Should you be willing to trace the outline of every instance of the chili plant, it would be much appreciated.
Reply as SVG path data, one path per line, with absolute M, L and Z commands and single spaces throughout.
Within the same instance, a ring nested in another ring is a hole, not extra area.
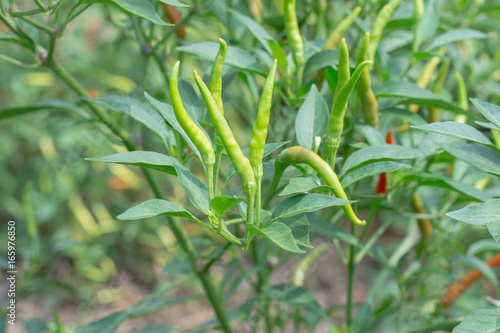
M 188 5 L 175 0 L 113 1 L 0 1 L 1 40 L 10 47 L 1 49 L 1 61 L 64 84 L 50 96 L 65 99 L 40 102 L 34 97 L 14 97 L 0 113 L 0 119 L 17 125 L 39 110 L 71 111 L 71 119 L 57 118 L 65 127 L 95 126 L 108 135 L 109 144 L 96 140 L 104 154 L 85 153 L 87 170 L 104 180 L 103 161 L 115 176 L 111 194 L 101 181 L 85 187 L 86 179 L 73 172 L 53 173 L 69 198 L 58 198 L 57 207 L 67 204 L 78 228 L 60 222 L 53 230 L 37 222 L 44 218 L 42 206 L 31 197 L 51 197 L 46 180 L 22 184 L 22 205 L 11 204 L 7 211 L 24 226 L 19 236 L 25 244 L 20 296 L 37 289 L 37 278 L 52 279 L 51 263 L 41 256 L 42 248 L 59 261 L 70 258 L 84 278 L 104 284 L 113 280 L 119 269 L 139 271 L 120 256 L 120 250 L 140 263 L 152 247 L 155 261 L 165 266 L 151 294 L 123 310 L 101 318 L 84 318 L 82 325 L 71 325 L 56 312 L 42 324 L 49 331 L 114 332 L 128 319 L 149 314 L 170 305 L 191 302 L 210 307 L 214 314 L 194 324 L 172 319 L 157 326 L 140 327 L 141 332 L 189 331 L 258 332 L 293 331 L 298 332 L 382 332 L 487 331 L 498 330 L 498 273 L 500 142 L 500 111 L 498 93 L 498 43 L 491 35 L 498 32 L 498 1 L 358 1 L 357 6 L 348 1 L 191 1 Z M 68 67 L 71 49 L 62 35 L 76 36 L 72 26 L 87 15 L 99 17 L 99 28 L 113 36 L 109 52 L 98 53 L 107 43 L 99 40 L 95 50 Z M 57 162 L 56 133 L 44 133 L 39 143 L 43 163 L 52 166 Z M 314 287 L 313 279 L 325 278 L 334 287 L 342 283 L 340 295 Z M 72 239 L 73 244 L 50 247 L 50 236 Z M 103 61 L 100 81 L 85 70 Z M 81 299 L 87 289 L 73 284 L 74 298 Z M 120 215 L 105 223 L 108 210 Z M 93 196 L 106 198 L 98 207 Z M 474 281 L 487 280 L 484 290 Z M 17 204 L 16 194 L 5 201 Z M 145 263 L 139 270 L 154 271 Z M 71 249 L 61 255 L 59 249 L 66 246 Z M 28 114 L 22 121 L 13 117 Z M 468 93 L 474 107 L 470 111 Z M 336 264 L 330 272 L 321 271 Z

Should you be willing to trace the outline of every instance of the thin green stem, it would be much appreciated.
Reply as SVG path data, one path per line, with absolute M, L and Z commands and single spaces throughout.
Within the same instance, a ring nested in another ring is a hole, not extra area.
M 182 25 L 186 24 L 197 11 L 197 7 L 198 6 L 194 5 L 185 17 L 180 21 L 165 34 L 162 39 L 155 44 L 151 52 L 153 53 L 157 52 L 159 48 L 163 43 L 167 41 L 169 37 L 175 33 Z
M 256 182 L 255 207 L 256 212 L 255 213 L 255 224 L 257 228 L 260 228 L 261 224 L 261 208 L 262 202 L 261 183 L 263 175 L 263 167 L 261 163 L 260 165 L 254 168 L 255 182 Z
M 209 276 L 202 271 L 196 273 L 204 287 L 205 291 L 218 318 L 224 332 L 229 333 L 233 332 L 227 319 L 225 311 L 220 300 L 220 298 L 215 289 L 214 286 L 210 280 Z
M 33 15 L 40 13 L 41 13 L 41 10 L 39 8 L 35 8 L 35 9 L 28 10 L 14 11 L 15 12 L 11 13 L 11 16 L 16 17 L 28 16 Z
M 266 328 L 266 332 L 272 333 L 272 324 L 268 309 L 269 308 L 269 304 L 267 296 L 263 293 L 261 291 L 264 286 L 268 284 L 268 275 L 265 270 L 260 270 L 258 274 L 258 283 L 257 281 L 256 291 L 259 295 L 258 306 L 252 329 L 252 333 L 258 332 L 259 322 L 262 314 L 264 317 Z M 257 244 L 254 242 L 251 247 L 252 256 L 255 266 L 263 264 L 268 258 L 261 258 L 258 251 Z M 266 251 L 262 251 L 262 253 L 266 253 Z
M 226 225 L 232 225 L 241 223 L 247 221 L 243 218 L 236 218 L 234 219 L 233 219 L 226 221 L 225 222 Z
M 378 199 L 380 200 L 375 200 L 374 204 L 371 207 L 369 215 L 367 219 L 367 223 L 363 230 L 359 240 L 360 243 L 362 243 L 367 234 L 368 230 L 376 215 L 381 205 L 382 201 L 382 199 Z
M 39 8 L 42 12 L 46 12 L 47 11 L 47 7 L 39 0 L 33 0 L 33 1 Z
M 352 320 L 353 302 L 354 277 L 355 271 L 355 251 L 356 247 L 354 245 L 350 245 L 350 250 L 348 268 L 348 284 L 347 289 L 348 287 L 347 301 L 346 314 L 347 328 L 351 325 Z M 355 225 L 351 223 L 351 233 L 356 237 L 356 232 Z
M 223 145 L 219 137 L 217 136 L 215 140 L 216 141 L 215 150 L 215 156 L 214 173 L 213 182 L 214 190 L 216 195 L 219 195 L 218 182 L 219 174 L 221 159 L 222 159 Z
M 254 224 L 254 215 L 255 193 L 255 189 L 254 189 L 247 192 L 247 220 L 246 224 L 247 228 L 245 235 L 244 244 L 244 250 L 247 250 L 250 244 L 252 239 L 252 235 L 249 231 L 249 226 Z
M 50 42 L 47 59 L 46 61 L 47 65 L 51 65 L 53 61 L 53 58 L 55 50 L 55 46 L 57 39 L 57 37 L 54 33 L 50 38 Z
M 28 23 L 45 32 L 50 35 L 53 35 L 54 33 L 52 28 L 42 24 L 30 18 L 25 16 L 22 16 L 18 18 Z

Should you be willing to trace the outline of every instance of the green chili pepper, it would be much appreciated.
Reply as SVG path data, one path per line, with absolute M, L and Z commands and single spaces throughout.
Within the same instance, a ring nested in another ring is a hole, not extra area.
M 441 56 L 434 56 L 428 61 L 424 67 L 420 76 L 416 83 L 419 87 L 423 88 L 427 88 L 429 84 L 435 70 L 441 61 Z M 409 110 L 413 112 L 418 112 L 420 106 L 415 104 L 409 106 Z M 443 55 L 446 49 L 441 49 L 436 53 L 439 55 Z
M 312 167 L 325 181 L 328 185 L 334 188 L 335 196 L 341 199 L 348 200 L 347 196 L 339 181 L 338 177 L 328 163 L 323 160 L 322 158 L 312 151 L 306 148 L 298 146 L 294 146 L 286 149 L 281 152 L 275 162 L 276 175 L 280 177 L 288 165 L 304 163 Z M 359 219 L 354 212 L 350 204 L 342 206 L 342 207 L 348 218 L 354 223 L 361 226 L 367 223 L 363 220 Z
M 212 123 L 217 133 L 220 137 L 228 154 L 237 174 L 238 174 L 242 181 L 245 192 L 255 187 L 255 182 L 251 165 L 248 159 L 244 155 L 239 145 L 235 139 L 231 130 L 226 120 L 219 109 L 217 103 L 213 97 L 205 83 L 196 71 L 194 71 L 193 76 L 201 92 L 203 98 L 207 106 Z
M 450 65 L 450 58 L 447 58 L 440 68 L 433 87 L 432 91 L 437 95 L 441 95 L 449 69 Z M 429 122 L 440 122 L 440 112 L 439 108 L 435 107 L 429 107 Z
M 330 165 L 333 169 L 335 162 L 335 157 L 340 144 L 340 140 L 343 129 L 344 118 L 347 107 L 349 96 L 366 66 L 372 62 L 370 61 L 365 61 L 359 64 L 351 77 L 350 78 L 349 55 L 345 39 L 343 39 L 341 43 L 341 49 L 338 70 L 338 86 L 337 86 L 333 102 L 326 136 L 323 154 Z
M 179 123 L 202 155 L 202 161 L 206 172 L 207 182 L 209 190 L 209 199 L 211 200 L 215 195 L 213 185 L 213 169 L 215 162 L 215 154 L 211 144 L 205 133 L 193 122 L 187 113 L 183 105 L 178 88 L 178 78 L 180 63 L 180 61 L 177 61 L 173 69 L 170 77 L 169 88 L 170 94 L 175 115 Z
M 209 89 L 211 93 L 218 105 L 220 111 L 223 116 L 224 112 L 222 98 L 222 74 L 223 66 L 227 52 L 227 44 L 223 39 L 219 38 L 219 44 L 220 46 L 219 51 L 215 59 L 212 67 L 209 85 Z M 217 135 L 215 139 L 215 159 L 214 170 L 213 185 L 214 191 L 218 192 L 218 178 L 220 163 L 222 157 L 223 145 L 219 136 Z
M 210 81 L 208 87 L 212 95 L 217 103 L 222 114 L 224 114 L 222 99 L 222 75 L 223 65 L 226 57 L 227 51 L 227 44 L 223 39 L 219 38 L 219 44 L 220 46 L 219 51 L 214 61 L 211 71 Z
M 297 90 L 301 87 L 302 83 L 302 79 L 303 71 L 305 63 L 305 56 L 303 42 L 298 24 L 296 13 L 296 5 L 295 0 L 285 0 L 284 5 L 284 9 L 285 27 L 293 58 L 296 68 L 296 78 Z
M 367 70 L 362 73 L 360 78 L 356 86 L 358 94 L 359 94 L 361 107 L 365 122 L 375 128 L 379 127 L 378 126 L 378 103 L 374 94 L 371 85 L 371 81 L 370 72 L 371 71 Z M 367 32 L 362 42 L 356 58 L 356 63 L 358 67 L 363 61 L 367 60 L 367 48 L 370 42 L 370 34 Z
M 253 170 L 249 160 L 245 157 L 239 145 L 235 139 L 231 130 L 210 91 L 196 71 L 194 71 L 193 76 L 200 90 L 207 107 L 212 123 L 223 144 L 236 172 L 241 179 L 243 189 L 247 197 L 247 224 L 253 224 L 253 215 L 256 188 L 256 184 Z M 251 236 L 248 231 L 245 236 L 244 249 L 247 249 L 251 240 Z
M 183 128 L 196 147 L 197 147 L 201 154 L 213 154 L 213 148 L 205 133 L 193 122 L 187 113 L 182 103 L 178 87 L 178 78 L 180 63 L 180 61 L 177 61 L 174 66 L 170 78 L 169 89 L 173 107 L 177 119 L 182 128 Z
M 357 6 L 352 12 L 352 13 L 341 21 L 335 29 L 329 36 L 324 45 L 323 50 L 336 50 L 340 42 L 344 35 L 355 20 L 358 16 L 361 11 L 361 7 Z
M 256 121 L 252 131 L 252 136 L 250 141 L 249 154 L 249 159 L 251 164 L 254 168 L 261 165 L 263 156 L 264 147 L 267 135 L 270 115 L 275 77 L 277 66 L 277 60 L 274 61 L 266 81 L 259 105 Z
M 256 204 L 255 224 L 259 227 L 261 222 L 261 182 L 263 174 L 262 160 L 269 122 L 270 112 L 272 102 L 273 90 L 277 66 L 277 60 L 274 61 L 266 81 L 259 105 L 258 110 L 257 119 L 252 131 L 252 136 L 250 141 L 249 154 L 250 163 L 253 169 L 256 185 L 256 191 L 255 196 L 256 200 L 255 204 Z
M 374 60 L 375 52 L 376 54 L 377 47 L 382 35 L 382 33 L 390 17 L 401 2 L 403 0 L 392 0 L 383 7 L 377 16 L 375 21 L 371 29 L 371 41 L 368 47 L 367 52 L 367 60 Z

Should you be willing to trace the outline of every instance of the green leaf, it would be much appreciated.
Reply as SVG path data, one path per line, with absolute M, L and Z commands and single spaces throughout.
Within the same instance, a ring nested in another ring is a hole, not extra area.
M 323 50 L 318 52 L 313 55 L 308 59 L 304 68 L 304 76 L 307 77 L 311 76 L 314 73 L 322 68 L 334 66 L 336 69 L 339 61 L 339 50 Z
M 309 235 L 310 231 L 309 222 L 305 214 L 301 214 L 301 215 L 286 219 L 282 219 L 281 222 L 288 226 L 291 229 L 293 237 L 294 237 L 298 245 L 305 246 L 303 247 L 314 248 L 310 243 Z
M 339 175 L 341 177 L 357 168 L 376 162 L 385 161 L 392 161 L 412 159 L 425 156 L 429 154 L 420 150 L 396 145 L 388 145 L 373 146 L 356 151 L 349 156 L 345 162 Z
M 89 98 L 83 98 L 88 102 L 96 104 L 114 111 L 117 111 L 129 115 L 143 124 L 158 135 L 164 143 L 168 145 L 171 130 L 168 128 L 160 115 L 156 110 L 134 98 L 122 96 L 106 96 L 95 99 Z
M 476 309 L 466 316 L 462 322 L 458 326 L 453 329 L 452 333 L 489 333 L 500 332 L 500 307 L 495 306 L 487 307 Z
M 182 328 L 174 326 L 149 326 L 144 328 L 129 330 L 130 331 L 125 331 L 122 333 L 155 333 L 176 332 L 182 332 Z
M 319 314 L 324 317 L 327 316 L 322 309 L 316 299 L 315 295 L 310 291 L 301 287 L 296 286 L 292 284 L 282 284 L 280 285 L 270 286 L 272 287 L 267 286 L 263 287 L 262 291 L 272 300 L 277 301 L 296 308 L 306 310 L 315 313 Z
M 82 0 L 81 3 L 100 3 L 117 7 L 121 9 L 127 13 L 134 15 L 147 20 L 155 24 L 166 26 L 171 26 L 174 24 L 169 24 L 165 22 L 160 18 L 156 12 L 154 7 L 150 1 L 124 0 Z
M 175 166 L 181 186 L 183 187 L 189 199 L 198 210 L 205 214 L 210 211 L 210 206 L 208 190 L 207 186 L 200 180 L 190 172 L 182 168 Z
M 199 151 L 177 120 L 175 116 L 175 113 L 172 106 L 168 104 L 159 101 L 155 99 L 146 92 L 145 93 L 145 97 L 151 104 L 161 115 L 169 124 L 172 128 L 180 134 L 191 149 L 201 162 L 201 155 Z M 200 128 L 199 124 L 197 124 Z
M 298 247 L 295 239 L 290 228 L 286 225 L 280 222 L 275 222 L 270 225 L 266 226 L 260 230 L 253 225 L 248 225 L 249 231 L 255 235 L 259 235 L 268 239 L 284 250 L 295 253 L 306 253 Z
M 115 154 L 97 158 L 86 158 L 86 160 L 93 161 L 137 166 L 151 169 L 163 172 L 176 176 L 177 174 L 175 167 L 186 168 L 176 159 L 166 155 L 154 152 L 144 151 L 134 151 L 130 152 L 127 152 Z
M 349 118 L 358 132 L 360 132 L 370 145 L 374 146 L 377 145 L 383 145 L 386 143 L 384 138 L 382 136 L 376 129 L 369 125 L 358 121 L 354 118 L 350 117 Z
M 18 107 L 0 110 L 0 120 L 22 115 L 34 112 L 41 110 L 48 110 L 69 111 L 73 111 L 79 114 L 86 114 L 86 112 L 75 104 L 68 102 L 57 100 L 48 100 L 36 105 L 30 106 Z
M 498 280 L 494 271 L 490 266 L 483 261 L 475 257 L 462 255 L 464 256 L 459 256 L 452 258 L 452 261 L 462 263 L 472 268 L 477 270 L 493 284 L 497 289 L 499 285 Z
M 398 118 L 404 121 L 409 123 L 411 125 L 420 125 L 427 124 L 427 122 L 419 115 L 410 111 L 405 109 L 393 108 L 387 108 L 389 109 L 380 110 L 380 113 L 384 115 L 386 114 L 397 117 Z
M 128 318 L 128 314 L 125 310 L 121 312 L 118 312 L 91 323 L 85 327 L 77 331 L 77 333 L 93 333 L 97 332 L 106 333 L 115 333 L 122 322 Z
M 357 169 L 343 177 L 341 183 L 344 188 L 345 188 L 358 181 L 364 178 L 373 176 L 385 172 L 392 172 L 404 168 L 412 168 L 412 166 L 406 164 L 395 162 L 388 161 L 390 162 L 377 162 L 369 164 Z
M 166 4 L 177 7 L 189 7 L 189 5 L 184 4 L 176 0 L 156 0 Z
M 309 192 L 310 191 L 314 191 L 333 192 L 334 188 L 330 186 L 326 185 L 322 185 L 317 182 L 311 177 L 298 177 L 296 178 L 292 178 L 289 183 L 279 195 L 280 196 L 284 196 L 293 194 Z
M 183 208 L 165 200 L 157 199 L 153 199 L 144 202 L 139 205 L 130 208 L 126 211 L 118 216 L 116 217 L 121 220 L 136 220 L 148 218 L 158 216 L 174 216 L 189 219 L 201 223 L 197 218 Z
M 250 32 L 259 42 L 266 50 L 270 55 L 274 55 L 270 47 L 269 42 L 270 41 L 277 43 L 273 37 L 258 23 L 251 18 L 247 16 L 241 14 L 234 10 L 228 8 L 227 10 L 242 24 L 247 27 Z
M 478 99 L 471 99 L 471 101 L 476 107 L 482 115 L 492 123 L 499 129 L 500 129 L 500 106 L 485 102 Z
M 487 227 L 496 242 L 500 239 L 500 199 L 496 199 L 485 202 L 468 206 L 457 211 L 447 213 L 447 216 L 466 223 L 474 225 L 485 225 Z
M 440 147 L 453 156 L 466 162 L 476 167 L 481 171 L 500 176 L 500 154 L 482 146 L 476 144 L 456 145 L 448 145 L 440 143 Z
M 474 128 L 468 125 L 463 123 L 447 121 L 448 122 L 439 122 L 431 123 L 426 125 L 418 126 L 411 126 L 411 128 L 444 135 L 456 138 L 473 142 L 484 146 L 494 150 L 500 153 L 500 150 L 483 134 Z
M 419 181 L 417 186 L 435 186 L 453 190 L 464 195 L 475 199 L 483 202 L 488 201 L 494 199 L 484 191 L 482 191 L 471 185 L 466 183 L 460 182 L 450 178 L 429 173 L 415 173 L 408 176 L 404 177 L 404 180 L 418 179 Z
M 318 194 L 301 194 L 287 198 L 279 203 L 276 207 L 271 217 L 271 222 L 280 219 L 289 217 L 308 212 L 313 212 L 327 207 L 336 206 L 341 206 L 355 202 L 353 201 L 345 200 L 326 195 Z
M 488 37 L 488 35 L 480 31 L 471 29 L 456 29 L 444 33 L 435 38 L 427 48 L 429 50 L 451 43 L 468 39 L 484 39 Z
M 418 24 L 416 37 L 417 48 L 418 50 L 418 45 L 425 42 L 434 36 L 437 30 L 439 23 L 439 13 L 437 4 L 437 0 L 429 0 L 425 7 L 424 14 Z
M 374 92 L 377 98 L 386 97 L 396 97 L 405 98 L 404 103 L 409 104 L 416 104 L 431 107 L 435 107 L 457 113 L 464 114 L 471 116 L 471 113 L 447 101 L 442 97 L 422 88 L 415 84 L 410 83 L 406 81 L 389 80 L 374 87 Z
M 238 69 L 256 73 L 265 76 L 267 75 L 258 64 L 257 59 L 239 47 L 233 46 L 228 46 L 225 64 L 234 67 Z M 202 42 L 200 43 L 196 43 L 184 46 L 177 47 L 178 51 L 186 53 L 211 61 L 216 57 L 219 49 L 219 44 L 215 42 Z
M 325 101 L 315 85 L 312 86 L 305 100 L 299 109 L 295 121 L 295 128 L 298 144 L 303 147 L 310 149 L 314 149 L 315 143 L 315 137 L 318 136 L 322 137 L 325 133 L 327 128 L 329 115 L 328 107 Z
M 230 197 L 221 195 L 216 197 L 211 200 L 210 205 L 218 216 L 221 217 L 232 208 L 236 206 L 241 202 L 244 201 L 244 198 Z
M 359 241 L 355 236 L 348 232 L 344 230 L 338 226 L 323 220 L 314 214 L 308 214 L 308 219 L 310 223 L 310 229 L 317 234 L 334 240 L 338 240 L 346 243 L 350 245 L 359 246 Z
M 164 301 L 166 300 L 165 293 L 171 290 L 176 290 L 180 285 L 189 280 L 189 277 L 181 280 L 168 284 L 160 288 L 156 291 L 143 298 L 143 299 L 133 305 L 122 311 L 114 313 L 91 323 L 77 331 L 77 333 L 93 333 L 97 332 L 104 333 L 112 333 L 116 332 L 121 323 L 125 321 L 127 318 L 132 317 L 135 311 L 145 305 L 151 304 L 157 301 L 168 303 L 165 305 L 173 305 L 185 300 L 185 297 L 177 297 L 168 302 Z

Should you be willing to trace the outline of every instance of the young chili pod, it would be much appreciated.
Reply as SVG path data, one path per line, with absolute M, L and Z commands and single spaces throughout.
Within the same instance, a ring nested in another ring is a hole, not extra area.
M 357 83 L 356 88 L 359 95 L 361 107 L 365 123 L 370 125 L 375 128 L 377 128 L 379 119 L 378 114 L 378 103 L 371 86 L 371 79 L 369 70 L 365 70 L 361 75 Z M 368 60 L 367 51 L 368 46 L 370 42 L 370 34 L 367 32 L 362 42 L 357 55 L 356 60 L 356 65 L 358 66 L 364 61 Z
M 352 13 L 341 21 L 334 30 L 329 36 L 325 43 L 323 47 L 324 50 L 336 50 L 341 40 L 349 28 L 353 23 L 358 16 L 361 11 L 361 7 L 357 6 L 352 12 Z
M 170 76 L 169 89 L 173 107 L 175 115 L 179 123 L 202 155 L 214 154 L 213 148 L 205 133 L 193 122 L 187 113 L 183 105 L 178 88 L 178 77 L 180 65 L 180 61 L 177 61 L 174 66 Z
M 299 164 L 303 163 L 308 165 L 316 171 L 325 181 L 328 185 L 334 188 L 335 196 L 340 199 L 349 200 L 337 176 L 329 164 L 314 152 L 306 148 L 298 146 L 294 146 L 283 150 L 279 155 L 277 160 L 279 161 L 281 169 L 291 164 Z M 355 224 L 362 226 L 366 224 L 366 221 L 359 219 L 354 212 L 350 203 L 342 206 L 343 209 L 348 218 Z
M 250 162 L 253 168 L 259 166 L 262 162 L 265 143 L 269 124 L 270 112 L 272 101 L 275 78 L 277 66 L 277 60 L 274 60 L 265 84 L 258 109 L 257 118 L 252 131 L 249 150 L 249 156 Z
M 303 41 L 301 36 L 296 13 L 296 0 L 284 0 L 284 8 L 285 28 L 290 47 L 292 51 L 292 55 L 296 68 L 296 77 L 297 91 L 302 84 L 302 79 L 303 71 L 305 63 L 305 55 Z
M 217 103 L 204 82 L 197 72 L 193 71 L 194 78 L 200 90 L 207 107 L 212 123 L 224 146 L 237 173 L 241 179 L 245 193 L 248 193 L 255 190 L 255 182 L 252 167 L 249 161 L 244 155 L 239 145 L 235 139 L 231 130 L 220 110 Z
M 384 29 L 389 19 L 397 7 L 398 7 L 402 0 L 392 0 L 384 6 L 379 12 L 371 29 L 371 40 L 368 46 L 367 53 L 367 60 L 373 60 L 375 56 L 376 51 Z
M 212 66 L 210 80 L 208 87 L 212 95 L 217 103 L 222 114 L 224 114 L 222 99 L 222 75 L 223 65 L 226 57 L 227 51 L 227 45 L 225 41 L 221 38 L 218 39 L 220 47 L 217 55 Z

